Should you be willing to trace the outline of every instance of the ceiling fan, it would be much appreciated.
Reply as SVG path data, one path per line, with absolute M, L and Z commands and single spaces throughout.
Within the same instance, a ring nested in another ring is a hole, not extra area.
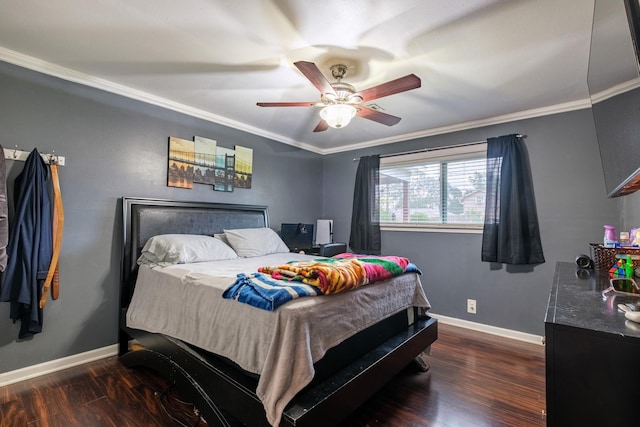
M 261 107 L 309 107 L 313 106 L 322 107 L 320 114 L 321 119 L 313 132 L 321 132 L 326 130 L 330 127 L 337 128 L 345 127 L 355 115 L 389 126 L 396 124 L 402 119 L 363 105 L 361 103 L 421 87 L 421 79 L 412 73 L 408 75 L 358 92 L 352 85 L 341 81 L 347 73 L 347 66 L 340 64 L 336 64 L 330 67 L 331 73 L 336 82 L 330 83 L 313 62 L 299 61 L 294 64 L 302 73 L 321 93 L 320 102 L 258 102 L 257 105 Z

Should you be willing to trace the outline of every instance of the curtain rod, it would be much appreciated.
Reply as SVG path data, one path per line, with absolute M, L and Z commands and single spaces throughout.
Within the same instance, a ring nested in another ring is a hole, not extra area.
M 438 150 L 470 146 L 482 144 L 486 144 L 487 140 L 482 140 L 484 141 L 479 141 L 439 147 L 426 148 L 408 151 L 388 154 L 380 155 L 380 158 L 393 157 L 402 155 L 406 155 Z M 527 135 L 516 134 L 517 138 L 526 138 Z M 361 157 L 356 157 L 358 158 L 353 158 L 353 161 L 359 161 Z

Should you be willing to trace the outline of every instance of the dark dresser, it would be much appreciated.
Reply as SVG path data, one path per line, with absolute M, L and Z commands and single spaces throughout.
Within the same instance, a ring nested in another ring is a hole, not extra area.
M 617 307 L 619 303 L 637 302 L 640 298 L 615 292 L 603 293 L 609 286 L 609 276 L 606 270 L 578 269 L 574 263 L 557 263 L 545 318 L 546 352 L 546 381 L 547 425 L 552 427 L 589 426 L 640 426 L 640 413 L 637 409 L 640 403 L 640 324 L 627 320 Z

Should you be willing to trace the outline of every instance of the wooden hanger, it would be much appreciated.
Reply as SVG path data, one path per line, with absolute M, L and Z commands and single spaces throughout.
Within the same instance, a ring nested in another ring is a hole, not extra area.
M 64 214 L 58 175 L 57 164 L 53 158 L 49 158 L 52 178 L 54 199 L 53 220 L 53 252 L 51 261 L 47 275 L 44 282 L 42 295 L 39 302 L 40 308 L 44 308 L 46 302 L 50 287 L 53 301 L 59 298 L 59 276 L 58 263 L 61 246 L 64 223 Z

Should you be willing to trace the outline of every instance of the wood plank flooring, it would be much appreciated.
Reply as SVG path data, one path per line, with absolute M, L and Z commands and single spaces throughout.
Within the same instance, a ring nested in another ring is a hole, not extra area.
M 410 366 L 362 406 L 359 410 L 343 423 L 340 427 L 423 427 L 492 426 L 527 427 L 545 426 L 545 396 L 544 347 L 510 340 L 451 326 L 439 324 L 439 338 L 432 347 L 429 372 L 423 373 Z M 152 372 L 144 369 L 127 370 L 113 357 L 0 388 L 0 427 L 79 427 L 205 426 L 188 403 L 178 401 L 179 394 L 173 391 L 166 397 L 167 382 Z

